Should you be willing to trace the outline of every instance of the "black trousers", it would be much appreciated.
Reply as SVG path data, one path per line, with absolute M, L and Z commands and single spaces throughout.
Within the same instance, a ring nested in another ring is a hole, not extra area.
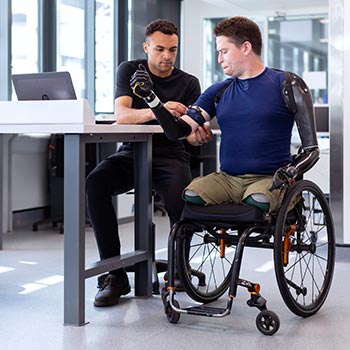
M 134 188 L 134 156 L 133 152 L 125 151 L 119 151 L 101 162 L 96 167 L 88 176 L 86 182 L 86 192 L 88 213 L 95 235 L 101 260 L 120 255 L 121 248 L 118 230 L 118 224 L 116 215 L 112 201 L 112 196 L 124 193 Z M 183 212 L 184 202 L 181 197 L 183 189 L 188 185 L 191 180 L 191 174 L 188 162 L 178 159 L 159 157 L 154 157 L 152 163 L 152 180 L 153 187 L 163 200 L 172 225 L 180 219 Z

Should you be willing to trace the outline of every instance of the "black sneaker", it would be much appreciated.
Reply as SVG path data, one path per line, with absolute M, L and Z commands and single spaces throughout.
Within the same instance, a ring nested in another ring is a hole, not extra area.
M 95 297 L 94 306 L 99 307 L 105 307 L 114 305 L 118 303 L 121 295 L 127 295 L 131 290 L 128 279 L 127 275 L 123 276 L 120 276 L 108 274 L 103 280 L 98 280 L 99 286 L 98 284 L 99 290 Z

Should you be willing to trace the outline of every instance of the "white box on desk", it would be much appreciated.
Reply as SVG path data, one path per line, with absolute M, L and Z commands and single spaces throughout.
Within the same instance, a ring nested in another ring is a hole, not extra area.
M 94 115 L 86 99 L 80 100 L 65 100 L 31 101 L 0 101 L 0 124 L 74 124 L 78 123 L 95 124 L 95 120 Z

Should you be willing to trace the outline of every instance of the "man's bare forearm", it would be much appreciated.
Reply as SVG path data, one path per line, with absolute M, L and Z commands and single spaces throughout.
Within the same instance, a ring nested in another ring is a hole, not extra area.
M 141 124 L 147 122 L 151 120 L 155 120 L 155 117 L 153 113 L 150 108 L 141 109 L 137 109 L 125 107 L 117 107 L 115 113 L 116 120 L 118 124 Z

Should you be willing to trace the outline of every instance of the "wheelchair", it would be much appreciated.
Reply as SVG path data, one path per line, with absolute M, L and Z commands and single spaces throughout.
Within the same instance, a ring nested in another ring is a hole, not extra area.
M 285 186 L 282 203 L 277 213 L 273 214 L 264 213 L 255 206 L 227 204 L 208 206 L 200 206 L 186 203 L 183 218 L 172 227 L 168 240 L 168 279 L 161 293 L 166 317 L 170 323 L 178 323 L 181 314 L 195 315 L 220 318 L 229 315 L 239 286 L 245 288 L 250 294 L 250 298 L 247 302 L 248 306 L 257 308 L 259 312 L 256 318 L 256 325 L 259 331 L 265 335 L 272 335 L 278 331 L 280 324 L 278 315 L 266 307 L 267 301 L 261 296 L 259 284 L 241 278 L 240 273 L 244 247 L 273 249 L 275 275 L 280 293 L 284 302 L 291 312 L 300 317 L 308 317 L 314 315 L 323 305 L 330 289 L 335 263 L 335 241 L 333 220 L 327 199 L 319 187 L 310 180 L 301 179 L 290 183 Z M 175 275 L 175 261 L 178 274 L 188 296 L 200 304 L 182 309 L 175 297 L 174 279 Z M 228 291 L 226 307 L 213 307 L 208 305 L 224 295 Z

